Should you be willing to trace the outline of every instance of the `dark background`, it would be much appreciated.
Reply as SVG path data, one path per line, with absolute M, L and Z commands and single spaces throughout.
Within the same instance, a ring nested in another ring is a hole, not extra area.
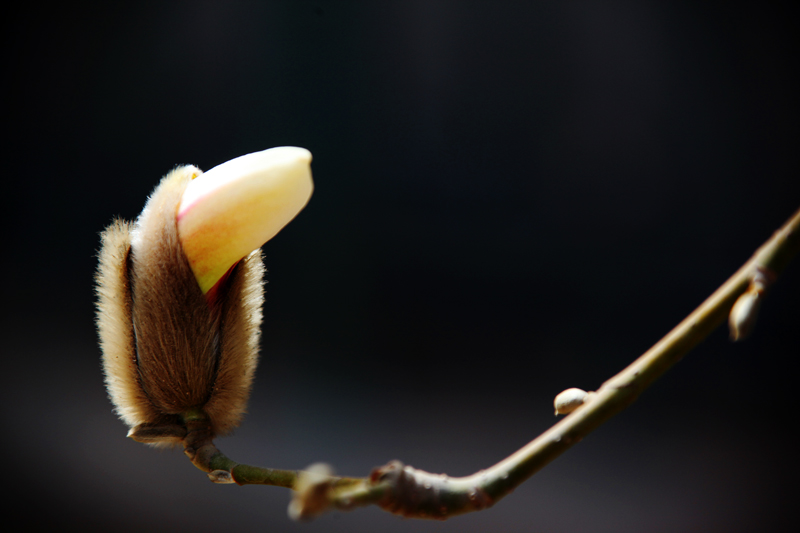
M 658 340 L 728 277 L 799 207 L 797 17 L 765 5 L 628 2 L 169 2 L 131 6 L 29 3 L 3 16 L 4 227 L 1 399 L 6 517 L 22 517 L 26 524 L 102 531 L 718 531 L 787 530 L 800 519 L 797 506 L 796 375 L 790 368 L 800 354 L 800 268 L 793 263 L 767 299 L 754 338 L 734 345 L 720 328 L 635 403 L 491 509 L 441 523 L 402 520 L 374 508 L 327 515 L 310 524 L 295 524 L 285 516 L 289 495 L 285 488 L 214 486 L 178 451 L 157 451 L 129 440 L 105 395 L 93 322 L 92 280 L 99 232 L 117 215 L 134 219 L 159 177 L 179 163 L 208 168 L 240 155 L 278 145 L 302 145 L 314 154 L 315 193 L 307 209 L 265 248 L 269 269 L 262 355 L 248 416 L 236 435 L 217 443 L 232 459 L 267 466 L 296 469 L 323 460 L 345 475 L 362 475 L 393 458 L 432 471 L 464 476 L 503 458 L 553 424 L 552 397 L 569 386 L 594 389 Z

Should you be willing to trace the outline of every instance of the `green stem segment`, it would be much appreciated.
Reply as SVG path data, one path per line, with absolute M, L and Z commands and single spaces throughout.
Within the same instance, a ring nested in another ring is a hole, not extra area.
M 293 489 L 297 483 L 300 472 L 294 470 L 272 469 L 237 463 L 226 456 L 213 444 L 208 417 L 200 408 L 183 414 L 183 421 L 187 429 L 187 435 L 183 440 L 184 452 L 197 468 L 207 473 L 212 481 L 218 483 L 235 483 L 239 485 L 256 484 L 278 486 Z M 352 485 L 363 480 L 356 478 L 331 477 L 332 486 L 337 488 Z
M 748 288 L 756 275 L 767 273 L 771 277 L 777 277 L 800 250 L 800 210 L 798 210 L 739 270 L 693 312 L 657 343 L 621 372 L 604 383 L 590 400 L 520 450 L 488 469 L 466 477 L 451 478 L 414 469 L 396 461 L 375 469 L 369 478 L 342 478 L 314 475 L 304 472 L 267 469 L 236 464 L 218 451 L 209 439 L 192 444 L 192 428 L 185 440 L 187 452 L 197 467 L 207 472 L 217 472 L 239 484 L 255 483 L 284 486 L 297 490 L 291 513 L 298 518 L 309 518 L 330 509 L 346 510 L 372 504 L 404 517 L 442 519 L 491 506 L 573 445 L 636 400 L 639 394 L 706 337 L 725 320 L 735 302 Z

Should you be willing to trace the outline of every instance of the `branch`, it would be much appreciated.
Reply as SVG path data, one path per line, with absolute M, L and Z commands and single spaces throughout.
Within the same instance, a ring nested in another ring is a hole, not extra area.
M 198 468 L 208 473 L 213 482 L 276 485 L 295 489 L 295 496 L 290 508 L 290 515 L 297 519 L 310 518 L 330 509 L 347 510 L 372 504 L 404 517 L 441 519 L 490 507 L 585 436 L 631 404 L 654 381 L 704 339 L 730 315 L 732 337 L 736 340 L 745 336 L 752 328 L 762 296 L 800 249 L 800 210 L 798 210 L 738 271 L 693 312 L 657 343 L 621 372 L 607 381 L 594 393 L 579 395 L 577 402 L 573 390 L 568 395 L 569 409 L 561 410 L 557 401 L 557 412 L 574 409 L 570 414 L 517 452 L 488 469 L 466 477 L 452 478 L 415 469 L 396 461 L 375 469 L 368 478 L 344 478 L 332 476 L 326 465 L 314 465 L 305 471 L 274 470 L 237 464 L 226 457 L 210 442 L 203 413 L 189 413 L 185 416 L 188 432 L 184 440 L 186 452 Z

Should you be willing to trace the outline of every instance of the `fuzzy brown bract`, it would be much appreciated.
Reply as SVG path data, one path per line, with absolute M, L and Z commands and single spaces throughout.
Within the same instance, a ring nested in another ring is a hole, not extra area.
M 153 444 L 172 444 L 180 441 L 185 433 L 182 415 L 200 409 L 209 417 L 212 435 L 225 435 L 238 425 L 245 411 L 258 357 L 264 270 L 261 251 L 257 250 L 234 266 L 210 300 L 202 293 L 181 247 L 177 226 L 177 213 L 182 194 L 190 180 L 201 172 L 193 166 L 179 167 L 164 177 L 151 196 L 136 224 L 117 220 L 103 232 L 96 279 L 97 321 L 107 389 L 118 414 L 131 428 L 130 437 Z

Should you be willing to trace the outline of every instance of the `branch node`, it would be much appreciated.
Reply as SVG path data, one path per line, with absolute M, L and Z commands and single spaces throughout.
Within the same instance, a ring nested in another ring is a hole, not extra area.
M 334 480 L 331 467 L 323 463 L 315 463 L 300 473 L 294 488 L 295 492 L 288 508 L 289 517 L 295 521 L 308 520 L 326 511 L 331 505 L 331 488 Z
M 197 467 L 206 472 L 210 472 L 211 470 L 210 464 L 215 455 L 219 454 L 219 451 L 214 444 L 209 442 L 197 448 L 195 448 L 190 445 L 185 446 L 184 452 Z
M 391 461 L 387 465 L 374 469 L 370 477 L 370 483 L 374 485 L 380 483 L 388 487 L 383 496 L 375 503 L 386 511 L 407 518 L 418 518 L 444 520 L 457 514 L 484 509 L 493 505 L 495 500 L 487 492 L 484 486 L 491 476 L 482 472 L 470 477 L 452 479 L 444 474 L 433 474 L 405 465 L 399 461 Z

